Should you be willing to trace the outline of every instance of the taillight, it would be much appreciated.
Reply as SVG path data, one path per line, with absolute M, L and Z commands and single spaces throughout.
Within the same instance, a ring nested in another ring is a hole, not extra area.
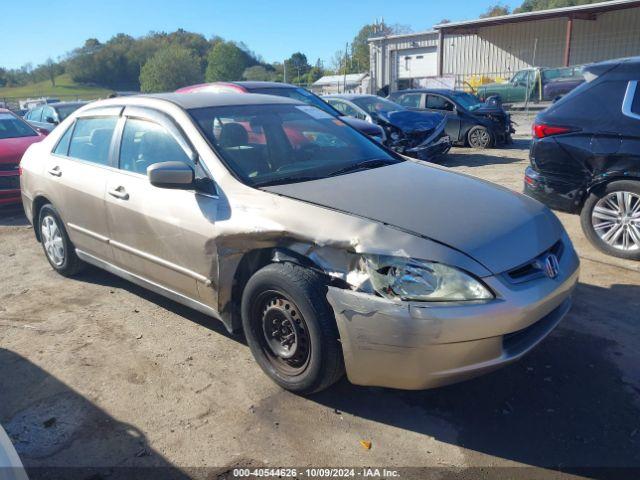
M 553 126 L 549 125 L 539 124 L 533 124 L 532 129 L 532 134 L 534 138 L 541 139 L 545 137 L 566 133 L 573 131 L 573 129 L 566 127 Z

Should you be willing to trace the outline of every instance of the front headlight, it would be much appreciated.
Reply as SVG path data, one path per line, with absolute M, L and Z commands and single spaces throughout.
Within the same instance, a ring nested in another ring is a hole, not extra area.
M 376 255 L 364 255 L 367 270 L 372 286 L 376 292 L 387 298 L 417 301 L 464 301 L 493 299 L 494 295 L 481 282 L 459 269 L 438 263 L 416 260 L 408 258 Z

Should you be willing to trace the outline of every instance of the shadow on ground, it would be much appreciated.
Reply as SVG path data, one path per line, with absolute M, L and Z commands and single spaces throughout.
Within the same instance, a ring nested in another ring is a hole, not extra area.
M 0 421 L 13 443 L 24 465 L 31 480 L 44 479 L 123 479 L 127 478 L 154 479 L 186 479 L 190 477 L 170 464 L 163 456 L 149 447 L 145 437 L 135 426 L 117 421 L 90 401 L 39 367 L 14 352 L 0 348 L 0 363 L 3 373 L 0 377 Z
M 11 205 L 7 206 L 0 206 L 0 226 L 23 226 L 30 225 L 25 215 L 23 210 L 22 205 Z
M 603 300 L 604 310 L 575 308 L 565 322 L 566 327 L 560 327 L 533 352 L 518 363 L 481 378 L 435 390 L 408 392 L 351 386 L 345 379 L 330 390 L 314 395 L 313 400 L 334 409 L 372 420 L 434 437 L 438 440 L 449 443 L 477 452 L 533 466 L 562 470 L 575 468 L 640 467 L 640 390 L 625 381 L 633 372 L 621 372 L 611 358 L 620 354 L 618 345 L 606 339 L 580 332 L 582 323 L 602 320 L 602 314 L 611 315 L 605 308 L 617 308 L 617 317 L 608 317 L 608 321 L 637 321 L 637 313 L 623 308 L 640 295 L 640 285 L 618 285 L 608 289 L 581 284 L 576 295 L 577 305 L 586 297 Z M 434 416 L 442 418 L 455 427 L 456 437 L 433 421 Z M 628 339 L 631 345 L 638 345 L 638 337 Z

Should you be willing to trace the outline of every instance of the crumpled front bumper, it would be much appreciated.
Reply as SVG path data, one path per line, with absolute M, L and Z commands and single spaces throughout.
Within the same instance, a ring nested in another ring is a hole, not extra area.
M 423 144 L 419 146 L 404 150 L 404 154 L 422 160 L 431 160 L 447 153 L 451 148 L 452 144 L 449 136 L 443 134 L 441 137 L 429 144 Z
M 329 286 L 327 298 L 334 311 L 340 335 L 348 379 L 354 384 L 416 390 L 436 387 L 464 380 L 496 369 L 518 359 L 532 349 L 553 330 L 571 307 L 571 294 L 578 280 L 579 259 L 570 247 L 560 262 L 561 275 L 555 279 L 540 278 L 518 285 L 511 284 L 500 275 L 483 278 L 484 282 L 497 293 L 497 299 L 487 302 L 434 303 L 430 304 L 393 301 L 371 295 Z

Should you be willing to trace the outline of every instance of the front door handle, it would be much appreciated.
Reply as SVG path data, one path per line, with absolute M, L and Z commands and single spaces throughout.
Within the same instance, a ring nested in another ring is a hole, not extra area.
M 48 170 L 48 173 L 53 176 L 59 177 L 62 175 L 62 171 L 61 171 L 59 166 L 56 166 L 51 169 Z
M 108 191 L 109 195 L 122 200 L 127 200 L 129 199 L 129 195 L 126 191 L 123 186 L 121 186 L 116 187 L 118 188 L 112 189 Z

